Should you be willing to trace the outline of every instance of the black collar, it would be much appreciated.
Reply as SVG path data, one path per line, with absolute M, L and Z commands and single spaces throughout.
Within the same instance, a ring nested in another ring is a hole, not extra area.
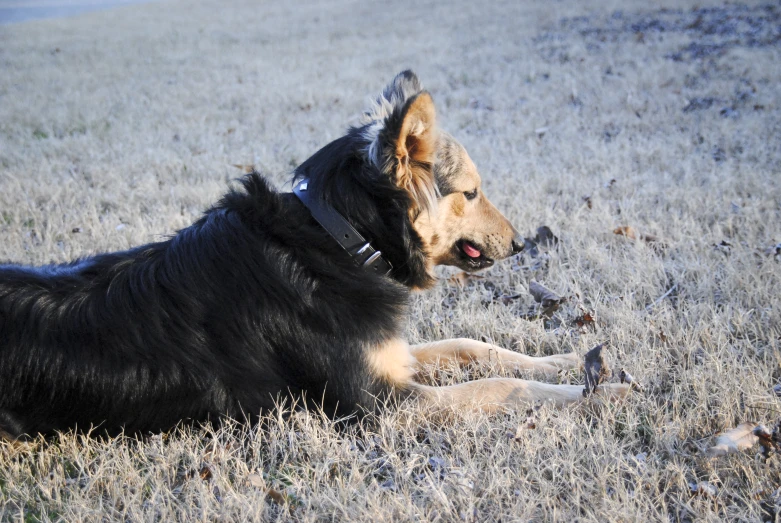
M 389 261 L 382 257 L 381 251 L 375 249 L 342 215 L 323 200 L 313 197 L 308 190 L 309 179 L 301 179 L 293 188 L 293 192 L 310 211 L 313 217 L 325 230 L 354 260 L 356 264 L 371 272 L 382 275 L 388 275 L 393 267 Z

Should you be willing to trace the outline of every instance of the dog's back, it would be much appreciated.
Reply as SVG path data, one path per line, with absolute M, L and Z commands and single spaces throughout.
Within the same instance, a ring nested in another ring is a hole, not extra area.
M 352 412 L 361 401 L 368 406 L 371 394 L 382 394 L 383 384 L 372 383 L 371 375 L 353 367 L 364 365 L 363 348 L 386 330 L 395 330 L 407 296 L 403 286 L 363 272 L 337 254 L 294 198 L 272 192 L 258 175 L 246 178 L 244 191 L 232 193 L 196 223 L 168 240 L 120 253 L 98 255 L 69 265 L 32 268 L 0 265 L 0 431 L 16 436 L 72 427 L 87 429 L 98 420 L 107 432 L 167 429 L 183 419 L 202 420 L 226 415 L 239 418 L 272 406 L 280 395 L 303 393 L 333 412 Z

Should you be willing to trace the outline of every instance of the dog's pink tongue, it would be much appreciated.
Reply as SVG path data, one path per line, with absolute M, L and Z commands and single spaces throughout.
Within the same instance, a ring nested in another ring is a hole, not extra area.
M 467 243 L 463 243 L 462 247 L 464 251 L 469 257 L 474 258 L 478 258 L 481 256 L 481 252 Z

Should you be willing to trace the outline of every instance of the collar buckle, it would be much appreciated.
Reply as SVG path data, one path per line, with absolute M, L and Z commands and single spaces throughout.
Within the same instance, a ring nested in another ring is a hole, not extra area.
M 308 192 L 309 179 L 303 179 L 293 187 L 293 192 L 310 212 L 315 219 L 332 238 L 353 258 L 357 265 L 376 274 L 388 275 L 393 268 L 392 264 L 383 257 L 381 251 L 377 250 L 337 211 L 325 202 L 314 197 Z M 356 245 L 361 246 L 355 251 Z

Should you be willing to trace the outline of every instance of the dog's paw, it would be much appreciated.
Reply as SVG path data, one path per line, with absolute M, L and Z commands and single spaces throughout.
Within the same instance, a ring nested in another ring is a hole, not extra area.
M 597 387 L 597 394 L 610 399 L 618 399 L 626 396 L 635 389 L 631 384 L 625 383 L 603 383 Z

